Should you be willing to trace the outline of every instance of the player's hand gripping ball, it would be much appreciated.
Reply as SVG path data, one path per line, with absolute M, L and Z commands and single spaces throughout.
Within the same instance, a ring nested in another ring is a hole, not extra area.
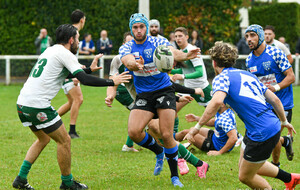
M 174 58 L 172 52 L 169 47 L 168 47 L 164 45 L 160 45 L 155 49 L 153 57 L 154 62 L 157 68 L 160 72 L 167 72 L 173 69 Z

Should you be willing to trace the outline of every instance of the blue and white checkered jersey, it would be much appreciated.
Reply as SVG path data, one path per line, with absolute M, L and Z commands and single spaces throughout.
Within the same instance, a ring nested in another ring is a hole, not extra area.
M 137 94 L 145 92 L 150 92 L 165 88 L 172 85 L 169 78 L 168 73 L 160 72 L 153 61 L 153 55 L 155 50 L 157 46 L 162 45 L 171 46 L 171 44 L 165 39 L 149 36 L 148 35 L 146 41 L 142 44 L 138 44 L 133 40 L 121 46 L 119 50 L 119 54 L 121 55 L 121 58 L 131 53 L 137 60 L 141 55 L 144 60 L 144 69 L 137 71 L 133 71 L 134 84 L 136 88 Z
M 267 89 L 258 79 L 257 77 L 249 72 L 233 68 L 225 68 L 221 73 L 214 78 L 213 83 L 213 94 L 219 91 L 224 91 L 227 95 L 223 103 L 229 104 L 233 108 L 240 118 L 245 124 L 245 128 L 247 129 L 247 135 L 251 140 L 261 142 L 266 140 L 273 136 L 279 132 L 281 128 L 280 121 L 268 106 L 265 99 L 264 95 Z
M 283 51 L 277 47 L 266 45 L 266 49 L 259 57 L 255 56 L 252 51 L 246 60 L 246 66 L 249 71 L 257 76 L 262 83 L 268 87 L 270 85 L 274 85 L 281 82 L 286 76 L 282 73 L 292 67 Z M 283 105 L 285 110 L 288 110 L 294 108 L 293 99 L 293 93 L 292 84 L 288 87 L 280 90 L 275 93 L 281 101 Z M 273 107 L 269 104 L 268 104 L 271 109 Z
M 228 138 L 227 133 L 230 131 L 235 129 L 236 131 L 236 123 L 234 111 L 229 108 L 219 115 L 218 111 L 215 117 L 215 129 L 214 133 L 212 137 L 212 141 L 216 150 L 218 150 L 222 149 L 228 140 Z M 234 147 L 234 146 L 230 148 L 228 152 L 232 150 Z

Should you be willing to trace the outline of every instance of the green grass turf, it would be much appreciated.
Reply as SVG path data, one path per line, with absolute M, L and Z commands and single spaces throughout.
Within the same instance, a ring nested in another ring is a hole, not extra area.
M 155 163 L 154 154 L 148 150 L 144 149 L 137 153 L 133 153 L 121 152 L 121 148 L 126 141 L 127 131 L 127 121 L 129 113 L 122 105 L 115 101 L 112 108 L 106 107 L 104 100 L 106 93 L 106 88 L 87 87 L 82 85 L 82 89 L 84 96 L 84 102 L 81 107 L 77 125 L 81 138 L 72 140 L 72 172 L 74 177 L 80 181 L 87 184 L 91 189 L 171 189 L 170 172 L 167 163 L 164 164 L 164 169 L 160 176 L 154 176 L 153 171 Z M 16 110 L 16 103 L 17 97 L 22 86 L 21 85 L 3 86 L 0 86 L 0 98 L 1 102 L 0 117 L 0 189 L 12 189 L 11 185 L 18 172 L 26 153 L 28 149 L 35 140 L 34 136 L 29 129 L 22 126 L 18 118 Z M 185 189 L 246 189 L 247 187 L 238 181 L 238 170 L 239 148 L 235 148 L 231 153 L 215 157 L 208 156 L 204 153 L 197 150 L 194 153 L 197 157 L 209 163 L 210 169 L 206 179 L 199 179 L 195 175 L 196 169 L 190 164 L 190 173 L 184 176 L 180 177 Z M 31 185 L 36 189 L 42 190 L 51 189 L 58 189 L 61 182 L 60 177 L 60 173 L 56 159 L 56 145 L 54 141 L 51 141 L 34 164 L 29 174 L 28 179 Z M 298 136 L 296 134 L 294 144 L 295 157 L 292 162 L 287 161 L 284 148 L 282 149 L 281 162 L 281 168 L 287 171 L 300 173 L 300 149 Z M 184 120 L 184 115 L 188 113 L 202 114 L 204 109 L 193 102 L 182 109 L 179 115 L 180 121 L 180 125 L 179 129 L 191 128 L 194 124 L 188 123 Z M 294 87 L 294 100 L 295 106 L 293 110 L 293 124 L 296 130 L 300 133 L 300 129 L 299 125 L 300 121 L 300 87 Z M 57 110 L 67 99 L 61 90 L 51 103 Z M 268 178 L 267 179 L 274 189 L 284 189 L 284 185 L 280 180 Z M 244 135 L 244 124 L 238 119 L 238 130 Z M 69 113 L 61 118 L 67 127 L 69 124 Z M 285 130 L 282 134 L 287 134 Z M 140 148 L 136 144 L 135 148 Z

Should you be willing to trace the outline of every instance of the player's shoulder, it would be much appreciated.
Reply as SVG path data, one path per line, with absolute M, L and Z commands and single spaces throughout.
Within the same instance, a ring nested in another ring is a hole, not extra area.
M 253 52 L 252 50 L 246 59 L 246 62 L 248 62 L 252 59 L 253 55 L 252 57 L 253 53 Z
M 197 48 L 197 47 L 189 43 L 188 43 L 187 47 L 185 49 L 189 51 Z

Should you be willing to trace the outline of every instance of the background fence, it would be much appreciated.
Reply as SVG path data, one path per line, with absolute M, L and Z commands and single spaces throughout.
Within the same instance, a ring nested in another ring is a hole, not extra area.
M 39 55 L 0 55 L 0 83 L 4 83 L 9 86 L 11 83 L 23 83 L 27 78 Z M 102 78 L 108 78 L 110 67 L 110 63 L 115 55 L 105 55 L 99 60 L 99 64 L 104 68 L 94 73 L 96 75 Z M 206 68 L 208 79 L 211 80 L 213 79 L 215 75 L 214 72 L 209 55 L 202 55 Z M 299 64 L 300 56 L 291 55 L 294 60 L 293 67 L 296 79 L 294 85 L 299 85 Z M 92 62 L 94 55 L 88 56 L 79 56 L 78 58 L 80 63 L 88 66 Z M 241 69 L 245 69 L 245 60 L 247 57 L 247 55 L 240 55 L 235 66 L 237 68 Z

